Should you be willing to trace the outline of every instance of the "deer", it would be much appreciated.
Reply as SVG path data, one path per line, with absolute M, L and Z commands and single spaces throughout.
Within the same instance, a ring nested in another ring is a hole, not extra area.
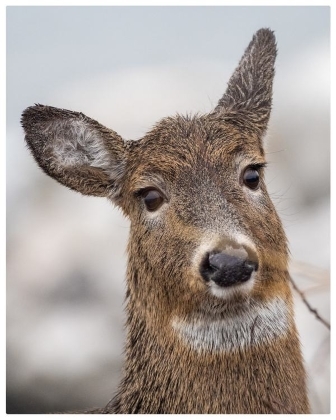
M 177 115 L 164 118 L 155 125 L 140 140 L 124 140 L 120 135 L 81 113 L 39 104 L 29 107 L 23 112 L 21 121 L 28 147 L 40 168 L 49 176 L 69 188 L 85 195 L 107 197 L 131 220 L 127 252 L 126 329 L 125 356 L 122 378 L 115 394 L 104 408 L 86 409 L 85 413 L 147 413 L 222 413 L 226 414 L 309 413 L 310 409 L 307 393 L 306 375 L 294 313 L 288 266 L 289 254 L 288 242 L 280 219 L 266 189 L 265 174 L 265 139 L 272 106 L 272 95 L 277 47 L 274 31 L 264 27 L 255 33 L 231 77 L 224 94 L 211 112 L 200 115 Z

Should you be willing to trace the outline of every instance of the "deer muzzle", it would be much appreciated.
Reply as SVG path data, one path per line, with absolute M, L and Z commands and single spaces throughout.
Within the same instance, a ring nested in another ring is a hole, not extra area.
M 206 253 L 201 263 L 200 272 L 205 282 L 213 281 L 213 282 L 222 287 L 228 287 L 238 285 L 238 284 L 247 282 L 251 277 L 253 272 L 258 271 L 258 265 L 257 258 L 253 256 L 243 247 L 237 249 L 231 247 L 223 251 L 216 250 Z

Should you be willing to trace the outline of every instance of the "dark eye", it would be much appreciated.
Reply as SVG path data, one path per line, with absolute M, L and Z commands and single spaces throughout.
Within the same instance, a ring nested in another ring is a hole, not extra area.
M 243 175 L 243 181 L 245 185 L 249 188 L 253 190 L 256 190 L 259 186 L 259 182 L 260 178 L 258 170 L 253 168 L 246 168 Z
M 160 192 L 154 189 L 149 189 L 147 190 L 146 190 L 142 193 L 142 197 L 145 204 L 147 210 L 152 212 L 153 211 L 157 210 L 163 203 L 164 199 Z

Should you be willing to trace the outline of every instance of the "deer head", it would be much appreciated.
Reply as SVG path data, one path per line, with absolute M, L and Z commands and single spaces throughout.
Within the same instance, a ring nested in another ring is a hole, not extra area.
M 213 313 L 215 307 L 228 312 L 250 300 L 268 303 L 274 296 L 286 295 L 287 245 L 281 223 L 266 190 L 264 178 L 265 156 L 263 141 L 270 115 L 276 46 L 273 32 L 262 28 L 254 36 L 229 82 L 225 93 L 214 110 L 206 115 L 190 117 L 175 116 L 162 119 L 151 131 L 138 141 L 124 141 L 118 134 L 80 113 L 41 105 L 25 109 L 22 119 L 28 145 L 39 166 L 49 175 L 64 185 L 83 194 L 106 197 L 120 207 L 131 222 L 129 246 L 128 285 L 128 298 L 150 325 L 171 324 L 173 319 L 185 319 L 198 313 Z

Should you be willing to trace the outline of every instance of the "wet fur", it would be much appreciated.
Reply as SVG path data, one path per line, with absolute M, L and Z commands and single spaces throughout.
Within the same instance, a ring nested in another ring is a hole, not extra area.
M 163 119 L 141 140 L 124 142 L 119 135 L 80 113 L 39 105 L 26 109 L 21 118 L 28 145 L 37 162 L 46 173 L 66 186 L 87 195 L 106 196 L 119 206 L 131 221 L 128 249 L 127 292 L 127 334 L 123 377 L 116 395 L 105 408 L 86 412 L 110 413 L 309 413 L 302 354 L 294 321 L 292 297 L 288 279 L 288 246 L 281 222 L 267 193 L 262 170 L 260 169 L 261 183 L 258 191 L 251 191 L 242 184 L 242 174 L 246 166 L 265 163 L 263 139 L 270 116 L 276 47 L 274 35 L 269 29 L 261 29 L 254 36 L 229 82 L 227 90 L 215 109 L 208 115 L 176 116 Z M 219 297 L 214 295 L 199 274 L 199 260 L 207 249 L 223 249 L 233 243 L 244 244 L 258 259 L 259 269 L 249 289 L 238 288 Z M 147 212 L 139 191 L 146 187 L 157 188 L 165 196 L 165 203 L 154 213 Z

